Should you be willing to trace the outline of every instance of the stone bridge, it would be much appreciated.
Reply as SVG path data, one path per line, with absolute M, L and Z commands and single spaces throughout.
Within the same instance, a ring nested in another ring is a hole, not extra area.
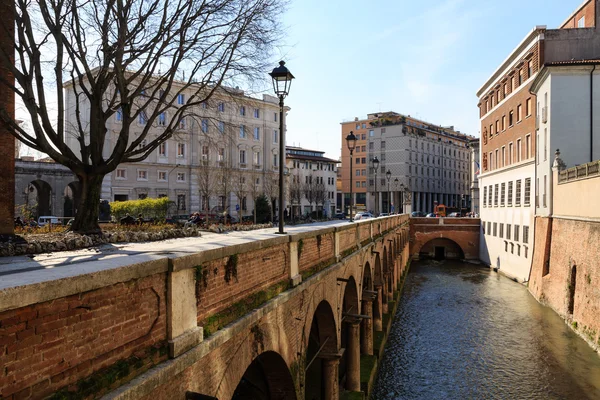
M 28 205 L 35 216 L 47 216 L 68 217 L 73 216 L 79 197 L 79 183 L 77 177 L 67 168 L 63 165 L 51 162 L 30 161 L 16 160 L 15 165 L 15 206 Z
M 406 214 L 351 223 L 339 222 L 288 228 L 289 235 L 275 235 L 273 229 L 224 235 L 207 234 L 203 237 L 132 245 L 120 249 L 102 248 L 95 252 L 56 253 L 53 261 L 44 258 L 0 264 L 0 363 L 0 399 L 62 397 L 124 399 L 338 399 L 343 392 L 369 391 L 372 371 L 382 350 L 409 261 L 409 219 Z
M 428 257 L 441 259 L 448 258 L 475 260 L 479 259 L 480 218 L 410 218 L 410 252 L 412 259 L 418 259 L 422 257 Z

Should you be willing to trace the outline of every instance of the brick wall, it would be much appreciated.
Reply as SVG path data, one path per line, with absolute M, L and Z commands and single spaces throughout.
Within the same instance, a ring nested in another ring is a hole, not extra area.
M 359 242 L 362 242 L 371 238 L 371 229 L 370 224 L 366 223 L 359 226 Z
M 339 249 L 341 253 L 351 248 L 356 245 L 356 227 L 353 225 L 351 229 L 347 229 L 339 233 L 340 241 Z
M 564 29 L 577 28 L 579 20 L 583 17 L 585 17 L 585 27 L 596 27 L 596 4 L 597 0 L 590 0 L 582 7 L 570 18 L 559 28 Z
M 414 258 L 418 258 L 419 253 L 424 245 L 433 240 L 448 239 L 456 243 L 461 248 L 466 259 L 479 259 L 480 220 L 473 218 L 444 218 L 444 225 L 439 225 L 440 219 L 411 218 L 410 223 L 410 253 Z M 430 224 L 430 221 L 434 221 L 438 224 Z M 442 241 L 437 245 L 445 245 Z M 448 250 L 453 250 L 449 247 Z
M 576 330 L 597 349 L 600 348 L 600 293 L 598 289 L 600 282 L 600 223 L 596 222 L 553 218 L 550 225 L 547 218 L 536 218 L 536 234 L 535 251 L 529 285 L 531 293 L 542 303 L 549 306 L 569 322 L 577 322 Z M 549 263 L 545 269 L 544 262 L 544 246 L 549 247 Z M 573 291 L 573 314 L 570 313 L 569 306 L 571 291 Z M 576 271 L 575 278 L 575 286 L 571 285 L 571 276 L 574 266 Z M 552 235 L 545 235 L 545 229 L 549 228 Z
M 149 349 L 163 346 L 166 338 L 165 274 L 158 274 L 152 276 L 91 291 L 0 313 L 0 398 L 6 399 L 29 398 L 41 398 L 62 388 L 75 384 L 81 379 L 134 355 L 139 358 L 138 367 L 141 372 L 151 362 Z M 97 387 L 98 391 L 110 389 Z
M 299 260 L 299 271 L 305 271 L 323 262 L 331 260 L 335 256 L 334 247 L 334 232 L 320 235 L 320 244 L 317 237 L 313 237 L 302 239 L 302 251 Z
M 236 273 L 229 276 L 229 282 L 225 279 L 227 274 L 226 267 L 230 257 L 214 260 L 202 266 L 202 271 L 207 271 L 206 278 L 198 284 L 197 298 L 198 312 L 198 321 L 200 322 L 210 315 L 223 310 L 249 295 L 266 288 L 278 282 L 288 279 L 289 263 L 289 244 L 285 243 L 271 247 L 239 254 L 237 262 Z
M 8 133 L 7 129 L 0 123 L 0 171 L 2 171 L 2 179 L 0 179 L 0 235 L 12 234 L 14 225 L 14 192 L 15 188 L 14 171 L 15 150 L 14 137 Z M 10 1 L 0 3 L 0 23 L 3 28 L 3 32 L 0 36 L 0 46 L 3 50 L 8 52 L 12 51 L 14 33 L 12 33 L 14 29 L 14 2 Z M 0 84 L 0 107 L 6 109 L 10 116 L 14 118 L 14 92 L 7 89 L 4 85 Z M 0 77 L 9 81 L 13 81 L 12 76 L 8 70 L 0 64 Z M 5 34 L 5 29 L 9 29 L 9 35 Z

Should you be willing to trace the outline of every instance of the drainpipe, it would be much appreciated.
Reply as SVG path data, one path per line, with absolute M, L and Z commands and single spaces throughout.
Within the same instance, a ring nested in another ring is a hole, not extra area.
M 593 117 L 593 73 L 595 72 L 596 66 L 597 65 L 594 65 L 591 71 L 590 76 L 590 158 L 589 162 L 593 162 L 594 161 L 593 154 L 593 122 L 594 124 Z

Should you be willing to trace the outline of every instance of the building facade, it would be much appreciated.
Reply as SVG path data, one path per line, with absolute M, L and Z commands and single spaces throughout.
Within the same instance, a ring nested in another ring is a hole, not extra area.
M 215 92 L 210 101 L 196 106 L 179 122 L 177 132 L 169 139 L 161 144 L 143 161 L 132 163 L 124 163 L 104 178 L 101 197 L 113 201 L 120 201 L 150 197 L 169 197 L 174 203 L 176 210 L 170 210 L 171 214 L 188 214 L 195 211 L 218 212 L 228 211 L 231 215 L 240 217 L 252 214 L 255 198 L 263 192 L 271 197 L 273 176 L 278 175 L 279 131 L 279 106 L 277 97 L 265 95 L 260 99 L 247 96 L 241 90 L 228 88 Z M 108 133 L 104 149 L 106 158 L 113 149 L 120 132 L 122 115 L 117 112 L 107 125 Z M 75 123 L 75 97 L 72 86 L 66 85 L 67 123 Z M 157 119 L 148 136 L 152 141 L 168 123 L 168 112 Z M 195 90 L 190 88 L 189 93 L 176 87 L 178 104 L 184 104 Z M 67 144 L 73 148 L 78 148 L 77 138 L 69 136 Z M 140 114 L 137 125 L 141 131 L 146 123 Z M 130 142 L 135 138 L 136 132 L 132 132 Z
M 353 210 L 365 210 L 367 205 L 367 172 L 368 164 L 367 141 L 367 135 L 371 127 L 370 124 L 371 120 L 368 116 L 367 119 L 363 119 L 355 118 L 353 121 L 341 122 L 341 165 L 344 167 L 339 169 L 341 193 L 341 202 L 338 202 L 337 207 L 341 212 L 349 213 L 350 195 L 350 153 L 346 143 L 346 138 L 352 130 L 357 139 L 356 147 L 353 153 L 353 171 L 358 170 L 360 175 L 353 175 L 352 184 Z
M 539 193 L 536 172 L 537 141 L 539 122 L 536 116 L 542 113 L 536 110 L 540 101 L 529 91 L 543 64 L 567 60 L 589 59 L 600 54 L 600 44 L 596 29 L 596 18 L 585 17 L 592 9 L 597 13 L 599 0 L 588 0 L 558 29 L 548 29 L 544 26 L 537 26 L 528 34 L 477 92 L 481 129 L 481 173 L 479 177 L 479 185 L 482 192 L 480 204 L 483 234 L 480 245 L 480 256 L 482 261 L 523 282 L 528 279 L 531 265 L 531 251 L 534 235 L 535 193 Z M 577 18 L 577 28 L 570 29 L 571 21 Z
M 336 182 L 337 174 L 336 161 L 325 157 L 324 152 L 297 147 L 286 146 L 286 163 L 287 177 L 286 188 L 288 192 L 286 198 L 286 208 L 294 217 L 310 214 L 314 211 L 322 211 L 325 216 L 331 216 L 335 214 L 337 193 Z
M 470 193 L 471 204 L 470 205 L 470 212 L 477 215 L 480 213 L 480 209 L 479 204 L 480 204 L 479 183 L 479 175 L 481 171 L 480 162 L 480 139 L 473 139 L 469 141 L 469 171 Z

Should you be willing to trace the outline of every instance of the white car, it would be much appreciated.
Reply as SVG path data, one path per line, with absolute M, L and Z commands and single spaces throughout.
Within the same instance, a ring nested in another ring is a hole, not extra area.
M 48 224 L 49 223 L 53 225 L 56 225 L 60 223 L 58 217 L 52 216 L 40 216 L 37 222 L 39 227 L 42 227 Z
M 356 220 L 361 220 L 371 218 L 373 218 L 373 216 L 371 213 L 367 212 L 357 212 L 354 217 L 353 219 Z

